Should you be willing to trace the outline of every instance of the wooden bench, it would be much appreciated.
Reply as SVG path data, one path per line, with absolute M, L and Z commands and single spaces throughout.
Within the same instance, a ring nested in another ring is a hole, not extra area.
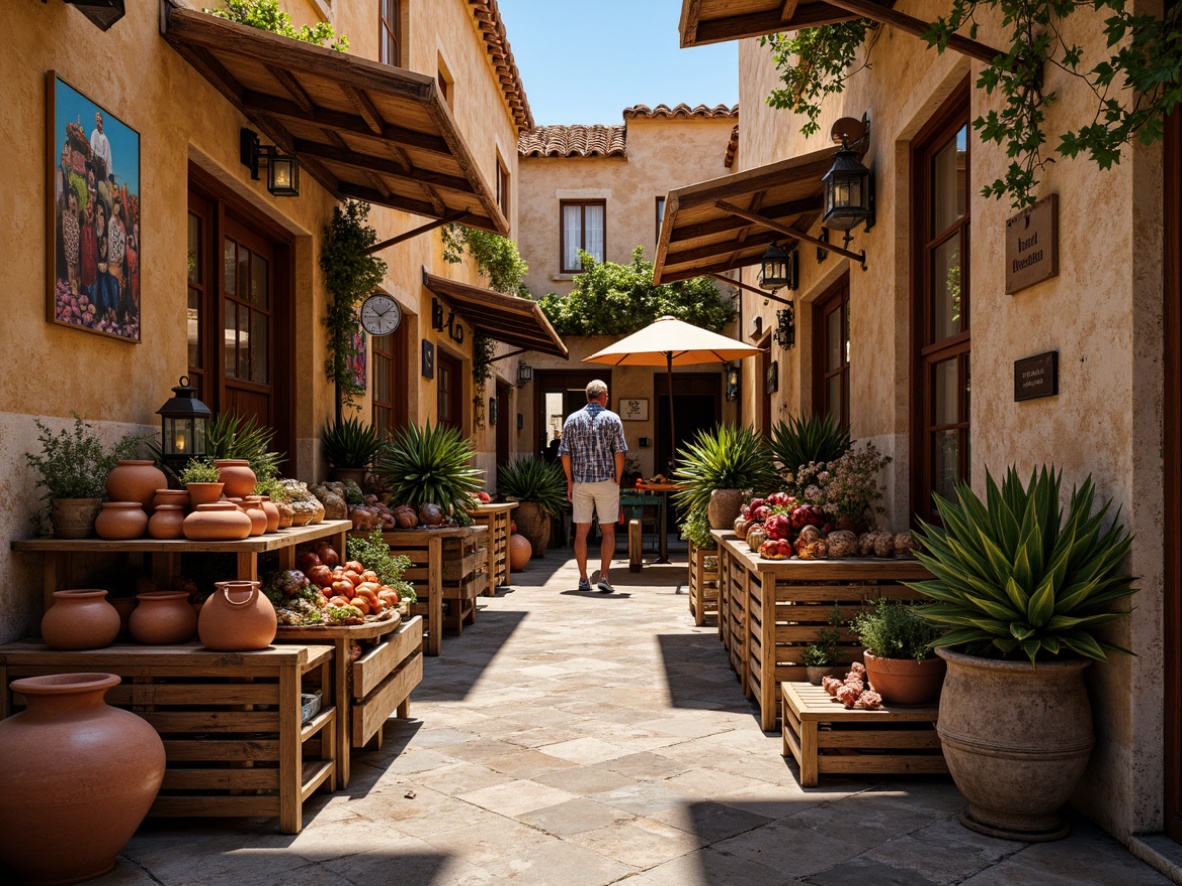
M 944 774 L 948 772 L 940 741 L 935 729 L 939 705 L 884 707 L 880 710 L 848 710 L 821 687 L 805 682 L 783 682 L 781 686 L 783 701 L 782 756 L 793 756 L 799 766 L 801 787 L 816 786 L 820 774 Z

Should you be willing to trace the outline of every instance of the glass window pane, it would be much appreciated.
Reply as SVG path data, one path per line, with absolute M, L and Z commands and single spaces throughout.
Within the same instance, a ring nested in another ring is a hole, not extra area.
M 236 245 L 233 241 L 226 239 L 224 245 L 223 270 L 225 295 L 233 295 L 237 293 L 236 261 Z
M 579 269 L 577 250 L 581 247 L 582 239 L 582 207 L 578 205 L 563 205 L 562 210 L 562 233 L 563 239 L 562 254 L 563 270 Z
M 584 249 L 600 262 L 604 261 L 604 213 L 605 207 L 601 205 L 589 205 L 584 207 L 585 211 L 584 216 L 586 228 Z
M 237 292 L 238 298 L 244 301 L 249 300 L 251 296 L 250 264 L 251 254 L 249 250 L 240 246 L 238 252 L 238 256 L 237 275 L 238 273 Z
M 200 259 L 201 219 L 190 212 L 188 216 L 188 246 L 187 250 L 188 272 L 188 281 L 200 284 L 202 280 L 202 271 Z
M 267 261 L 257 255 L 253 255 L 251 263 L 251 276 L 250 291 L 251 303 L 264 309 L 269 309 L 269 265 Z
M 189 287 L 186 317 L 186 324 L 188 344 L 188 366 L 199 369 L 203 365 L 200 343 L 201 315 L 200 309 L 202 295 L 199 291 Z
M 237 328 L 237 304 L 232 300 L 226 297 L 225 301 L 224 341 L 224 372 L 229 377 L 237 377 L 237 360 L 236 356 Z
M 963 127 L 933 158 L 933 202 L 934 206 L 933 235 L 945 230 L 966 213 L 966 189 L 967 127 Z
M 966 421 L 971 414 L 971 386 L 970 355 L 966 353 L 963 358 L 964 388 L 964 397 L 965 419 Z
M 269 341 L 268 326 L 269 316 L 260 312 L 251 312 L 251 336 L 250 343 L 251 365 L 251 379 L 255 382 L 265 384 L 269 382 Z
M 962 317 L 960 242 L 959 232 L 935 248 L 932 255 L 932 342 L 937 342 L 961 332 L 967 325 L 967 318 Z
M 832 370 L 839 368 L 843 361 L 843 335 L 842 312 L 839 308 L 831 311 L 825 318 L 826 330 L 826 370 Z
M 960 421 L 959 411 L 958 362 L 956 358 L 952 358 L 933 365 L 933 409 L 932 422 L 935 426 L 954 424 Z
M 950 500 L 955 499 L 955 485 L 958 480 L 959 469 L 958 448 L 962 432 L 957 430 L 946 430 L 933 433 L 933 466 L 932 487 L 933 491 Z
M 374 397 L 376 402 L 385 403 L 392 402 L 390 378 L 391 361 L 387 356 L 377 351 L 376 343 L 373 357 L 374 367 Z
M 251 373 L 250 369 L 252 345 L 250 333 L 250 310 L 244 306 L 240 306 L 237 314 L 238 322 L 238 368 L 237 377 L 244 379 L 251 379 Z
M 843 377 L 842 373 L 838 373 L 826 379 L 826 411 L 831 414 L 838 423 L 842 422 L 842 383 Z

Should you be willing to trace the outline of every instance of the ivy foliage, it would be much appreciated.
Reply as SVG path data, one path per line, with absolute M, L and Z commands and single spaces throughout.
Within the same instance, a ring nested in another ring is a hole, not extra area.
M 450 263 L 461 262 L 465 251 L 470 255 L 476 264 L 482 277 L 488 279 L 490 288 L 496 291 L 527 298 L 532 296 L 523 281 L 528 271 L 528 265 L 521 257 L 515 242 L 494 233 L 474 228 L 451 224 L 443 227 L 443 258 Z
M 653 284 L 653 263 L 643 260 L 643 246 L 634 248 L 632 263 L 625 265 L 609 262 L 598 262 L 586 252 L 579 252 L 583 272 L 576 278 L 574 289 L 566 296 L 549 293 L 539 300 L 541 308 L 560 335 L 631 334 L 662 316 L 672 316 L 706 329 L 719 332 L 734 319 L 734 304 L 722 300 L 715 282 L 706 277 L 659 285 Z
M 324 46 L 342 52 L 347 52 L 349 47 L 348 40 L 345 36 L 336 37 L 333 26 L 326 22 L 319 22 L 313 26 L 304 25 L 296 30 L 289 15 L 280 8 L 278 0 L 226 0 L 225 9 L 205 8 L 204 12 L 224 19 L 298 40 Z
M 355 397 L 365 390 L 355 383 L 349 363 L 352 352 L 352 338 L 357 328 L 357 311 L 362 301 L 380 284 L 386 273 L 387 265 L 383 260 L 364 251 L 378 241 L 376 231 L 365 223 L 370 209 L 368 202 L 348 201 L 334 208 L 331 223 L 324 229 L 320 259 L 325 285 L 331 296 L 324 321 L 328 331 L 328 355 L 325 365 L 327 378 L 337 384 L 344 402 L 351 405 Z

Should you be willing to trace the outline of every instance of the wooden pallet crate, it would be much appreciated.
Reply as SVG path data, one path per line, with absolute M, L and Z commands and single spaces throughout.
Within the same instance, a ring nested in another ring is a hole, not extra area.
M 511 568 L 509 552 L 509 542 L 511 534 L 512 511 L 518 507 L 517 501 L 491 504 L 483 504 L 469 512 L 475 525 L 485 526 L 489 532 L 486 537 L 487 561 L 486 569 L 487 587 L 482 593 L 487 596 L 495 596 L 497 587 L 510 585 L 511 579 Z
M 707 615 L 718 615 L 721 571 L 720 566 L 720 549 L 706 550 L 699 548 L 691 542 L 689 548 L 689 607 L 697 626 L 704 626 Z
M 782 755 L 794 757 L 800 769 L 800 784 L 805 787 L 815 786 L 822 774 L 946 774 L 948 770 L 936 728 L 939 706 L 885 707 L 876 711 L 847 710 L 823 689 L 805 682 L 789 681 L 781 685 L 783 704 Z

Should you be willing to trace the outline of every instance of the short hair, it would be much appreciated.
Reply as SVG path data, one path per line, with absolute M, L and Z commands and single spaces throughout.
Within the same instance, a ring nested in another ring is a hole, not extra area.
M 606 383 L 600 379 L 595 379 L 586 385 L 586 396 L 588 401 L 597 400 L 606 395 L 608 389 Z

